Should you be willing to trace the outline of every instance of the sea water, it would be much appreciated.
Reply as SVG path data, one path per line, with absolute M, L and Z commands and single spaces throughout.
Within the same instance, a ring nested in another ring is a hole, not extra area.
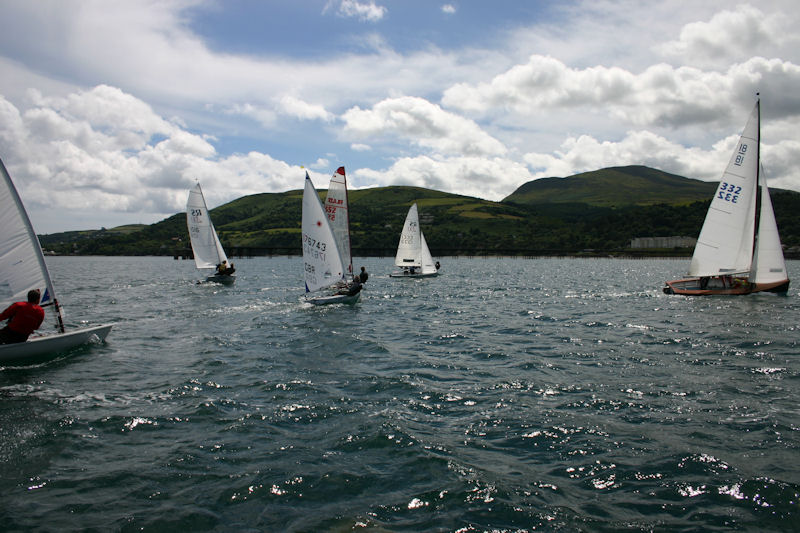
M 315 307 L 304 303 L 299 257 L 236 259 L 237 282 L 231 287 L 203 283 L 192 262 L 162 258 L 48 257 L 68 325 L 116 323 L 106 342 L 33 366 L 0 368 L 0 531 L 705 531 L 712 530 L 787 531 L 800 529 L 800 352 L 799 262 L 788 262 L 794 285 L 785 297 L 765 293 L 741 297 L 689 298 L 662 294 L 663 281 L 681 276 L 689 260 L 441 258 L 441 276 L 427 279 L 391 279 L 392 258 L 355 259 L 356 270 L 365 265 L 371 275 L 358 305 Z

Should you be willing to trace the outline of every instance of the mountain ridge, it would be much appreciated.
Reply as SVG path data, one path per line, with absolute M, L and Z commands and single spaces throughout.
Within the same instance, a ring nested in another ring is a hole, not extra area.
M 656 236 L 694 236 L 698 234 L 716 184 L 694 180 L 642 166 L 604 168 L 566 178 L 545 178 L 523 184 L 509 196 L 498 202 L 412 186 L 391 186 L 349 190 L 351 237 L 354 253 L 365 255 L 393 255 L 408 208 L 414 201 L 418 204 L 421 223 L 432 252 L 437 255 L 571 253 L 587 249 L 608 251 L 627 249 L 632 238 Z M 246 250 L 251 254 L 300 252 L 301 189 L 278 193 L 262 193 L 245 196 L 211 210 L 211 217 L 226 249 Z M 62 254 L 129 255 L 164 255 L 185 254 L 189 246 L 185 214 L 178 213 L 154 224 L 39 236 L 43 248 Z M 800 193 L 773 189 L 773 201 L 783 244 L 800 245 Z

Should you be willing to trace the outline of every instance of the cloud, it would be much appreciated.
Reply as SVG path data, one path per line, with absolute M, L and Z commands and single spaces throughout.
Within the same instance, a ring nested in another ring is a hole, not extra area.
M 670 41 L 657 48 L 667 56 L 678 58 L 685 63 L 694 65 L 713 66 L 727 62 L 745 60 L 754 56 L 767 54 L 794 32 L 787 23 L 787 18 L 779 12 L 766 15 L 759 9 L 743 3 L 732 10 L 724 10 L 714 14 L 708 22 L 694 22 L 684 25 L 677 40 Z
M 385 15 L 387 11 L 385 7 L 377 5 L 373 2 L 360 2 L 356 0 L 341 0 L 338 4 L 338 8 L 336 8 L 336 12 L 339 16 L 349 18 L 356 18 L 361 21 L 376 22 L 382 19 Z M 338 3 L 334 1 L 327 4 L 323 12 L 327 11 L 335 6 Z
M 619 142 L 600 141 L 588 135 L 567 138 L 558 150 L 552 153 L 528 153 L 523 156 L 524 161 L 533 169 L 535 177 L 562 177 L 582 172 L 613 166 L 644 165 L 699 179 L 709 179 L 718 178 L 724 164 L 720 158 L 721 151 L 717 150 L 711 155 L 698 149 L 687 149 L 680 145 L 648 131 L 631 131 Z
M 550 177 L 564 177 L 583 172 L 614 166 L 643 165 L 703 181 L 718 181 L 739 139 L 739 133 L 732 134 L 716 142 L 709 150 L 681 145 L 648 131 L 629 131 L 621 141 L 600 141 L 588 135 L 567 138 L 558 151 L 551 153 L 527 153 L 522 158 L 531 168 L 533 178 Z M 767 177 L 770 187 L 796 188 L 796 181 L 792 178 L 794 161 L 800 159 L 800 140 L 783 140 L 775 144 L 764 143 L 762 137 L 761 160 L 767 170 Z M 778 128 L 788 128 L 792 122 L 787 120 L 765 129 L 769 131 Z
M 239 115 L 247 117 L 257 122 L 266 128 L 272 128 L 277 124 L 278 116 L 274 109 L 250 103 L 236 103 L 224 109 L 222 113 L 233 115 Z
M 495 157 L 490 158 L 478 157 L 439 157 L 419 156 L 400 158 L 387 169 L 379 171 L 368 169 L 359 169 L 352 173 L 362 181 L 374 183 L 384 186 L 391 185 L 407 185 L 428 188 L 498 201 L 508 195 L 520 185 L 532 179 L 533 175 L 523 164 L 503 158 Z
M 142 101 L 114 87 L 99 86 L 89 90 L 72 93 L 64 97 L 45 97 L 33 91 L 29 108 L 19 109 L 0 95 L 0 137 L 5 143 L 3 158 L 29 210 L 57 211 L 63 214 L 90 210 L 94 212 L 105 211 L 118 215 L 139 213 L 160 218 L 183 210 L 188 189 L 196 179 L 202 181 L 211 205 L 266 190 L 286 190 L 297 188 L 303 173 L 298 168 L 264 154 L 254 152 L 221 157 L 206 137 L 189 132 L 176 123 L 163 119 Z
M 451 15 L 456 13 L 456 8 L 454 5 L 450 4 L 443 4 L 441 8 L 442 12 L 446 14 Z
M 445 107 L 478 114 L 514 112 L 533 116 L 545 109 L 603 109 L 609 117 L 630 125 L 676 127 L 693 124 L 705 124 L 731 118 L 732 102 L 743 105 L 753 101 L 756 92 L 761 86 L 784 111 L 796 116 L 800 114 L 800 102 L 795 91 L 781 92 L 769 88 L 800 86 L 800 66 L 777 59 L 752 58 L 743 63 L 733 65 L 724 73 L 703 71 L 692 67 L 675 67 L 665 64 L 654 65 L 637 74 L 615 67 L 570 68 L 556 58 L 533 55 L 526 64 L 518 65 L 486 82 L 477 84 L 458 83 L 445 91 L 442 102 Z
M 349 138 L 361 139 L 370 138 L 375 144 L 375 139 L 396 136 L 412 144 L 445 154 L 483 155 L 490 156 L 503 155 L 507 150 L 500 142 L 484 132 L 475 122 L 443 110 L 437 105 L 419 97 L 400 97 L 383 100 L 370 109 L 363 110 L 357 106 L 347 111 L 341 116 L 345 123 L 343 134 Z
M 279 101 L 280 109 L 286 114 L 302 120 L 322 120 L 328 122 L 333 120 L 334 116 L 330 113 L 321 105 L 310 104 L 292 96 L 282 96 Z

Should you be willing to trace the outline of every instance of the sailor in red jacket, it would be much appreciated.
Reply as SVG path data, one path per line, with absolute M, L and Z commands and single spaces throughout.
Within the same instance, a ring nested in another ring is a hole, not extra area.
M 40 300 L 40 293 L 38 289 L 33 289 L 28 292 L 27 302 L 17 302 L 13 304 L 0 314 L 0 321 L 10 319 L 8 324 L 2 329 L 0 329 L 0 344 L 7 344 L 12 343 L 25 342 L 33 331 L 39 328 L 44 318 L 45 313 L 42 307 L 38 305 Z

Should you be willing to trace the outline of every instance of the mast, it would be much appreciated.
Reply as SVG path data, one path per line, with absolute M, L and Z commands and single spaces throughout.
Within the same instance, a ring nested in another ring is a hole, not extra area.
M 762 209 L 763 195 L 760 189 L 761 180 L 760 179 L 761 172 L 760 151 L 760 93 L 757 91 L 756 112 L 757 121 L 756 136 L 756 170 L 755 189 L 754 194 L 756 199 L 755 204 L 756 208 L 753 211 L 754 222 L 753 225 L 753 242 L 751 262 L 751 267 L 748 273 L 748 278 L 754 278 L 754 269 L 758 266 L 755 264 L 757 255 L 757 236 L 759 235 L 760 217 L 760 213 Z
M 351 276 L 354 276 L 352 256 L 351 237 L 350 233 L 349 212 L 349 195 L 344 168 L 345 167 L 341 167 L 343 180 L 345 185 L 345 200 L 347 208 L 346 210 L 347 246 L 348 256 L 346 269 L 350 271 L 347 273 Z

